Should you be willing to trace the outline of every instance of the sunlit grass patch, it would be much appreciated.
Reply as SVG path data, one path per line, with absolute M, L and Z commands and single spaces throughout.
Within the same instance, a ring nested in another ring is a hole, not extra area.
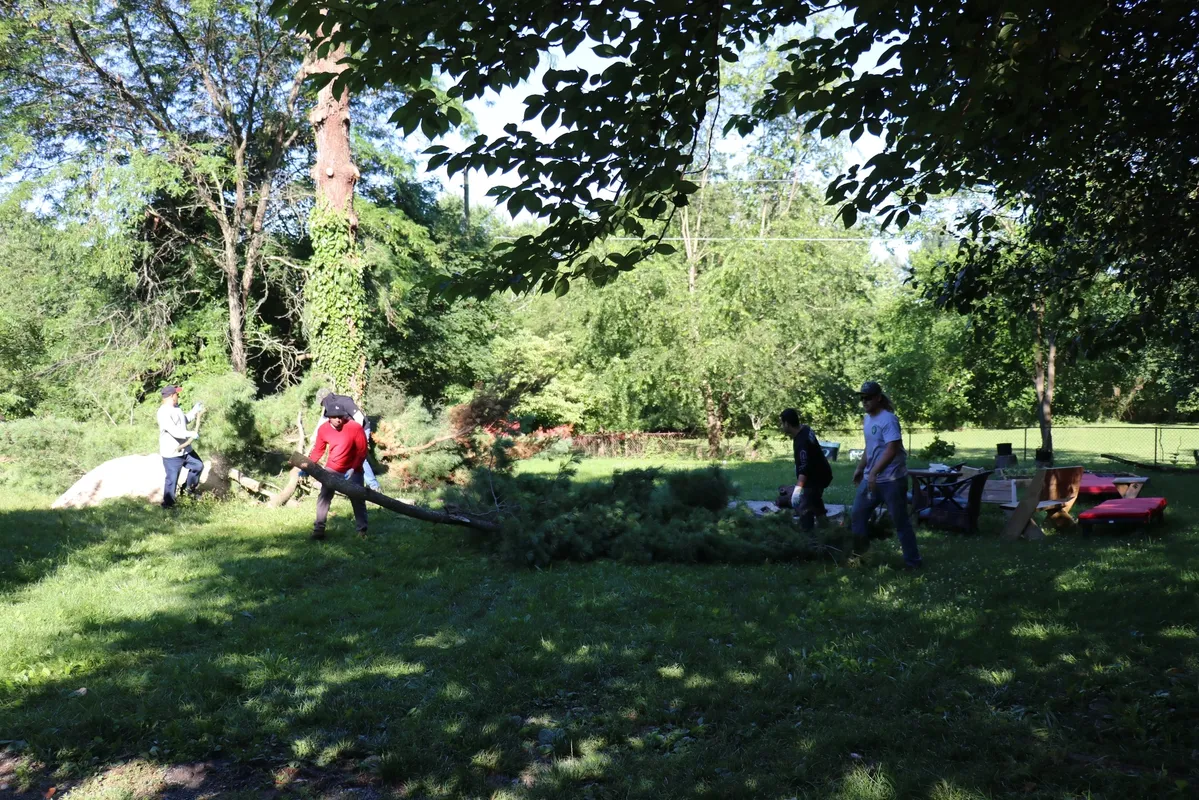
M 880 542 L 853 568 L 822 564 L 699 567 L 686 565 L 558 564 L 542 571 L 514 569 L 482 556 L 461 532 L 422 527 L 374 511 L 371 540 L 335 535 L 322 547 L 307 541 L 311 511 L 214 505 L 193 519 L 180 514 L 166 531 L 131 511 L 127 519 L 20 509 L 20 531 L 2 526 L 14 500 L 0 498 L 0 545 L 10 558 L 32 540 L 42 554 L 0 593 L 0 735 L 21 739 L 22 754 L 80 778 L 157 747 L 152 763 L 216 758 L 273 768 L 351 770 L 383 793 L 455 798 L 792 797 L 986 797 L 1165 796 L 1194 775 L 1199 736 L 1184 710 L 1199 706 L 1192 583 L 1199 574 L 1199 536 L 1185 492 L 1162 480 L 1178 526 L 1158 542 L 1053 535 L 1042 545 L 919 531 L 928 566 L 919 577 L 904 574 L 895 542 Z M 736 465 L 736 478 L 752 492 L 774 492 L 787 463 Z M 847 494 L 845 465 L 839 463 L 837 491 Z

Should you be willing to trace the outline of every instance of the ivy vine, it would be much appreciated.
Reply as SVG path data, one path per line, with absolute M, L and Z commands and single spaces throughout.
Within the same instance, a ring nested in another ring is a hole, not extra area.
M 363 329 L 366 313 L 364 266 L 352 232 L 348 215 L 333 208 L 323 201 L 318 201 L 309 216 L 309 229 L 313 250 L 304 291 L 305 309 L 305 330 L 314 361 L 315 370 L 332 378 L 338 390 L 359 398 L 365 390 L 366 355 Z

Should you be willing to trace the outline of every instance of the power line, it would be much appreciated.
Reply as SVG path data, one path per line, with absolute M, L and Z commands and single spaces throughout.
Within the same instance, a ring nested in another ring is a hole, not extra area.
M 855 237 L 691 237 L 689 241 L 702 242 L 852 242 L 863 243 L 884 242 L 906 242 L 904 237 L 873 237 L 869 238 Z M 636 237 L 609 237 L 601 241 L 621 241 L 637 242 L 646 240 Z M 664 237 L 659 241 L 668 242 L 682 242 L 688 240 L 682 237 Z M 510 236 L 497 236 L 496 239 L 505 240 L 515 240 L 520 237 Z

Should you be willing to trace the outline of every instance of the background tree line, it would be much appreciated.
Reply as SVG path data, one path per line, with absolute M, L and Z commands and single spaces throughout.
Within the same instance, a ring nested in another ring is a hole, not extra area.
M 821 137 L 810 111 L 772 116 L 749 134 L 690 156 L 693 185 L 635 271 L 593 270 L 593 282 L 547 282 L 553 293 L 470 297 L 446 289 L 459 277 L 503 272 L 507 251 L 493 246 L 540 236 L 546 228 L 509 225 L 423 183 L 412 150 L 385 120 L 391 107 L 442 92 L 434 77 L 415 80 L 356 93 L 351 143 L 358 171 L 355 213 L 365 311 L 361 347 L 378 395 L 400 392 L 435 410 L 469 397 L 478 385 L 526 387 L 515 412 L 530 426 L 684 431 L 707 438 L 713 449 L 732 436 L 758 437 L 774 428 L 778 410 L 791 405 L 820 426 L 847 425 L 857 412 L 848 389 L 869 375 L 888 386 L 908 423 L 940 427 L 1050 424 L 1053 415 L 1135 421 L 1187 420 L 1197 414 L 1195 349 L 1178 324 L 1154 324 L 1118 272 L 1071 280 L 1060 249 L 1033 235 L 1029 217 L 983 201 L 1008 243 L 980 268 L 946 221 L 928 217 L 907 230 L 918 246 L 907 264 L 872 256 L 868 223 L 846 231 L 844 210 L 827 204 L 826 186 L 845 166 L 848 137 Z M 312 369 L 314 351 L 304 287 L 313 269 L 313 134 L 308 118 L 318 87 L 306 78 L 313 38 L 283 28 L 262 1 L 43 3 L 8 0 L 0 24 L 0 274 L 0 411 L 5 417 L 56 416 L 108 424 L 129 423 L 165 380 L 199 383 L 235 372 L 262 398 L 296 383 Z M 719 143 L 729 123 L 750 113 L 784 64 L 779 51 L 752 46 L 724 70 L 699 129 Z M 607 263 L 628 249 L 619 232 L 587 248 L 587 263 Z M 963 201 L 933 198 L 923 202 L 950 220 Z M 945 293 L 958 275 L 969 292 Z

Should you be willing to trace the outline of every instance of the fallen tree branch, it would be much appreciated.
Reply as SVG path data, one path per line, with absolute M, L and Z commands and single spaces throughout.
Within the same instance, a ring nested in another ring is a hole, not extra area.
M 298 488 L 300 480 L 300 469 L 294 468 L 290 472 L 287 483 L 282 490 L 271 498 L 268 505 L 274 508 L 281 507 L 291 499 Z M 299 438 L 297 448 L 301 452 L 308 449 L 303 422 L 303 404 L 297 414 L 297 426 Z
M 1140 469 L 1170 473 L 1179 474 L 1195 474 L 1199 475 L 1199 469 L 1178 467 L 1167 465 L 1156 465 L 1139 462 L 1114 455 L 1104 454 L 1100 454 L 1102 458 L 1108 459 L 1140 468 Z
M 245 475 L 235 468 L 230 468 L 228 472 L 229 479 L 251 492 L 260 495 L 273 500 L 274 494 L 268 490 L 268 484 L 257 480 Z
M 328 486 L 350 498 L 368 501 L 394 512 L 428 522 L 461 526 L 492 533 L 499 532 L 499 525 L 493 522 L 474 518 L 461 514 L 452 514 L 405 503 L 373 490 L 358 485 L 326 469 L 297 451 L 289 457 L 289 462 L 292 466 L 303 470 L 323 486 Z
M 456 440 L 469 434 L 472 429 L 464 428 L 450 434 L 439 436 L 424 444 L 410 447 L 401 445 L 396 447 L 390 448 L 383 446 L 378 448 L 378 454 L 380 458 L 390 459 L 397 457 L 405 457 L 425 451 L 445 442 Z

